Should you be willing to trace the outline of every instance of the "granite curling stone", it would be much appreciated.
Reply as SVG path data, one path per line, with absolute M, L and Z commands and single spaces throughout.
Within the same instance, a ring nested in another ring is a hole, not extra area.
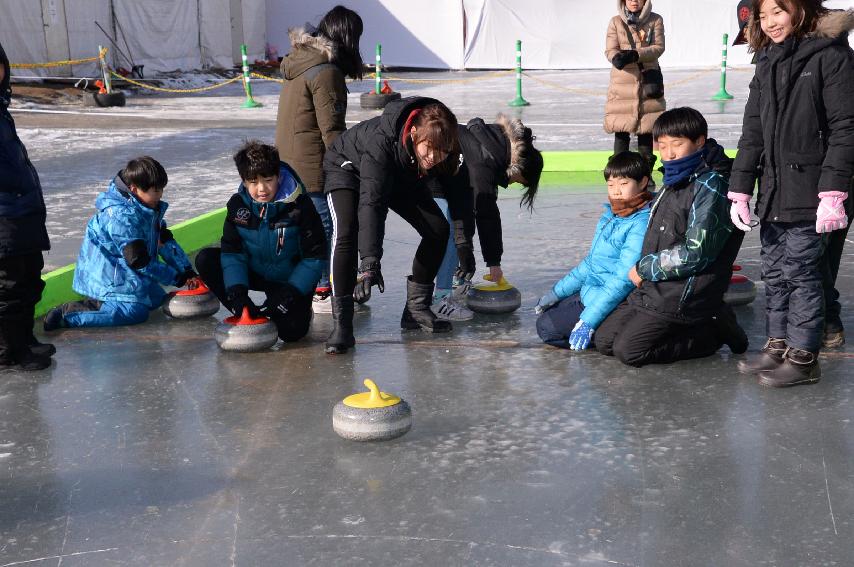
M 185 319 L 215 315 L 220 310 L 220 302 L 204 283 L 199 280 L 196 286 L 191 285 L 187 288 L 170 293 L 163 305 L 162 310 L 167 316 L 178 319 Z
M 487 283 L 479 284 L 471 287 L 466 295 L 466 301 L 468 308 L 477 313 L 490 314 L 499 314 L 510 313 L 518 309 L 521 305 L 521 294 L 518 289 L 511 285 L 502 277 L 498 283 L 491 282 L 488 275 L 485 275 Z
M 226 351 L 243 352 L 258 352 L 272 347 L 278 341 L 278 334 L 276 326 L 267 317 L 253 318 L 249 315 L 249 309 L 245 309 L 240 317 L 234 316 L 225 319 L 215 328 L 215 338 L 220 348 Z
M 412 422 L 410 405 L 400 398 L 381 391 L 371 379 L 365 379 L 364 384 L 370 391 L 351 395 L 335 405 L 333 412 L 333 430 L 343 438 L 356 441 L 376 441 L 389 440 L 404 435 L 411 427 Z
M 745 276 L 738 274 L 734 274 L 731 278 L 729 286 L 723 297 L 724 302 L 732 306 L 737 306 L 750 304 L 755 300 L 757 293 L 756 284 Z M 733 271 L 741 271 L 741 266 L 733 266 Z

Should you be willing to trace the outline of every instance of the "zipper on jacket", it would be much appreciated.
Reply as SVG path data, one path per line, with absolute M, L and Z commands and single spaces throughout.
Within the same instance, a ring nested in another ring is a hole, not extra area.
M 682 293 L 677 311 L 678 314 L 681 314 L 683 308 L 693 289 L 693 284 L 695 279 L 695 275 L 691 275 L 688 279 Z

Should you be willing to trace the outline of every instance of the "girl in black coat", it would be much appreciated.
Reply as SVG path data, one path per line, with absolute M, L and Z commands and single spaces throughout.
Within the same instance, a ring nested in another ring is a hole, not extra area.
M 499 115 L 494 123 L 488 124 L 481 118 L 475 118 L 459 128 L 459 137 L 463 163 L 455 176 L 443 176 L 432 187 L 433 196 L 455 228 L 463 227 L 464 237 L 460 239 L 458 229 L 449 241 L 441 269 L 437 277 L 434 311 L 439 318 L 451 320 L 467 320 L 474 315 L 453 298 L 456 294 L 450 293 L 454 277 L 466 289 L 475 272 L 475 261 L 472 242 L 475 226 L 479 237 L 483 259 L 488 268 L 491 281 L 498 282 L 504 276 L 501 265 L 503 252 L 502 224 L 498 204 L 498 189 L 514 183 L 521 184 L 525 188 L 520 205 L 532 209 L 543 166 L 542 154 L 533 146 L 534 135 L 520 120 Z
M 344 353 L 355 344 L 352 325 L 354 301 L 363 302 L 369 300 L 373 285 L 384 291 L 384 283 L 380 265 L 386 218 L 389 209 L 395 211 L 418 232 L 422 239 L 413 261 L 412 274 L 407 279 L 407 300 L 401 320 L 402 329 L 422 329 L 434 332 L 450 332 L 451 326 L 447 321 L 437 321 L 430 308 L 434 280 L 442 260 L 449 232 L 449 226 L 423 180 L 445 168 L 457 168 L 459 164 L 459 147 L 456 116 L 444 105 L 436 99 L 413 97 L 392 102 L 386 106 L 381 116 L 362 122 L 340 135 L 327 151 L 324 158 L 325 190 L 333 222 L 333 245 L 331 258 L 333 319 L 335 326 L 326 344 L 326 352 L 332 354 Z M 356 272 L 357 250 L 362 262 Z
M 818 382 L 820 376 L 818 357 L 824 331 L 824 292 L 821 272 L 829 233 L 847 228 L 845 205 L 854 170 L 854 57 L 846 36 L 854 26 L 854 10 L 827 11 L 820 0 L 760 0 L 754 3 L 748 34 L 751 48 L 757 52 L 755 73 L 745 111 L 743 131 L 730 182 L 731 218 L 741 230 L 750 231 L 751 215 L 748 205 L 757 177 L 760 185 L 755 210 L 761 222 L 762 276 L 766 286 L 766 323 L 768 339 L 757 358 L 739 364 L 741 372 L 758 374 L 760 385 L 779 387 Z

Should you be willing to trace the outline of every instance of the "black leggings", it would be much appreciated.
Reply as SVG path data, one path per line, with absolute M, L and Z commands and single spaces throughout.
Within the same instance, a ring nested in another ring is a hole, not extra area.
M 416 283 L 431 284 L 435 278 L 442 262 L 449 237 L 449 225 L 438 206 L 427 191 L 414 191 L 401 197 L 399 193 L 392 198 L 389 207 L 412 226 L 422 238 L 414 257 L 412 268 L 412 278 Z M 331 280 L 334 296 L 341 297 L 352 295 L 356 283 L 358 255 L 358 208 L 359 196 L 357 190 L 341 188 L 330 191 L 327 195 L 328 202 L 333 224 L 333 244 L 331 256 Z

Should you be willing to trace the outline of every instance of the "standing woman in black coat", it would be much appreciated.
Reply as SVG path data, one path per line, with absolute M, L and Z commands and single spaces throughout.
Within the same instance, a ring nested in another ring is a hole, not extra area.
M 817 359 L 824 335 L 825 302 L 822 272 L 829 235 L 848 226 L 845 205 L 854 170 L 854 56 L 846 38 L 854 25 L 854 10 L 828 11 L 819 0 L 758 0 L 753 7 L 748 32 L 750 46 L 757 54 L 755 72 L 745 110 L 742 135 L 730 182 L 731 218 L 738 228 L 749 232 L 752 218 L 748 204 L 758 177 L 759 189 L 755 210 L 760 220 L 762 275 L 766 288 L 766 325 L 768 339 L 757 358 L 738 364 L 742 373 L 758 374 L 761 385 L 779 387 L 818 382 L 821 374 Z
M 4 50 L 0 44 L 0 369 L 11 368 L 28 371 L 45 369 L 51 364 L 50 357 L 55 351 L 54 345 L 38 343 L 33 334 L 34 312 L 45 284 L 40 277 L 43 266 L 43 252 L 50 248 L 46 225 L 46 211 L 39 177 L 16 130 L 13 118 L 7 109 L 11 101 L 10 66 Z
M 384 282 L 380 263 L 382 256 L 386 217 L 390 208 L 413 227 L 422 238 L 415 255 L 411 274 L 407 279 L 407 299 L 401 320 L 402 329 L 422 329 L 433 332 L 451 331 L 450 323 L 438 320 L 430 309 L 434 279 L 441 264 L 449 234 L 449 226 L 423 179 L 459 166 L 459 146 L 456 117 L 444 104 L 432 98 L 412 97 L 388 103 L 381 116 L 364 121 L 341 134 L 327 151 L 324 158 L 325 190 L 333 222 L 333 245 L 331 257 L 333 330 L 325 345 L 327 354 L 341 354 L 354 346 L 353 321 L 354 301 L 368 301 L 373 285 L 384 291 Z M 357 271 L 358 252 L 361 256 L 361 263 Z

